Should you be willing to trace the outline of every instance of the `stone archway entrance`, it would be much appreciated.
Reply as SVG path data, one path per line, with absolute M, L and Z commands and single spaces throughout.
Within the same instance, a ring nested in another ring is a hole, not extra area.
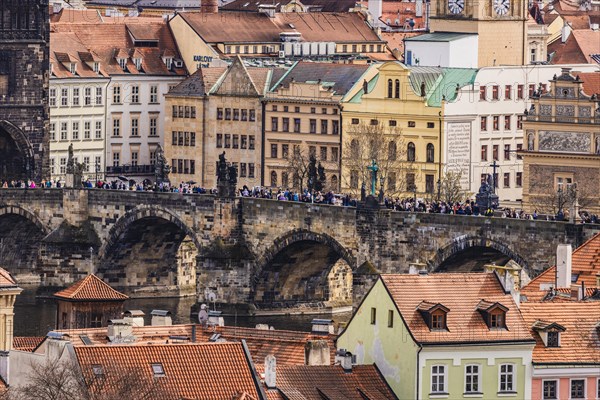
M 0 121 L 0 181 L 7 180 L 17 180 L 30 178 L 33 174 L 32 150 L 31 145 L 21 130 L 10 123 L 6 121 Z

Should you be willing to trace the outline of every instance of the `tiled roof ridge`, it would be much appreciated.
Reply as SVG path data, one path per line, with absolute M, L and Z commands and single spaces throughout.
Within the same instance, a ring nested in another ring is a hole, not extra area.
M 126 299 L 129 297 L 119 292 L 106 283 L 101 279 L 94 274 L 89 274 L 88 276 L 69 287 L 54 294 L 58 297 L 65 298 L 76 299 L 79 293 L 83 291 L 87 286 L 94 283 L 94 282 L 109 290 L 109 291 L 115 295 L 112 299 Z M 106 297 L 104 298 L 98 298 L 101 299 L 107 299 Z
M 103 344 L 94 344 L 93 346 L 89 346 L 77 347 L 80 348 L 117 348 L 121 347 L 126 348 L 133 348 L 137 349 L 142 348 L 172 348 L 175 346 L 180 347 L 184 346 L 188 347 L 201 346 L 242 346 L 242 341 L 224 341 L 222 342 L 201 342 L 183 343 L 179 343 L 175 345 L 170 343 L 150 343 L 144 344 L 140 346 L 133 346 L 127 343 Z

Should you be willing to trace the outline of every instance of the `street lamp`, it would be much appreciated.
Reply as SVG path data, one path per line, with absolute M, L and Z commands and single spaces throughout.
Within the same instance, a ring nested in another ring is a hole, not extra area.
M 29 183 L 30 167 L 29 159 L 26 158 L 25 163 L 26 176 L 25 177 L 25 189 L 27 190 L 29 187 Z
M 98 174 L 100 171 L 100 166 L 97 160 L 96 159 L 95 166 L 95 182 L 97 186 L 98 180 Z
M 563 193 L 562 186 L 563 185 L 559 186 L 557 191 L 558 195 L 558 215 L 562 215 L 563 214 L 562 209 Z
M 437 181 L 437 200 L 438 204 L 440 202 L 441 188 L 441 181 L 439 178 Z

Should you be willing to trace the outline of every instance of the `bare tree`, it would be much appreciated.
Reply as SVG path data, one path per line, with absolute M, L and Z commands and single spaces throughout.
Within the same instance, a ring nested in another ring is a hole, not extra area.
M 371 184 L 371 172 L 367 169 L 374 159 L 379 167 L 378 174 L 379 179 L 384 178 L 384 189 L 387 196 L 395 196 L 412 191 L 407 178 L 410 173 L 414 179 L 417 172 L 414 167 L 414 152 L 410 154 L 400 128 L 391 126 L 386 128 L 381 121 L 375 120 L 368 124 L 364 122 L 349 126 L 345 134 L 344 145 L 342 154 L 343 160 L 342 183 L 345 189 L 355 195 L 359 193 L 362 184 L 369 188 Z M 377 183 L 377 187 L 381 187 L 381 181 Z
M 449 203 L 462 202 L 472 197 L 473 194 L 464 189 L 461 184 L 462 172 L 447 171 L 443 176 L 440 182 L 440 199 Z
M 321 163 L 316 152 L 316 146 L 309 146 L 304 143 L 294 145 L 292 151 L 287 154 L 286 161 L 286 169 L 289 173 L 292 179 L 292 185 L 294 189 L 301 191 L 308 186 L 308 182 L 311 164 L 311 155 L 314 159 L 315 165 Z
M 561 209 L 563 212 L 572 210 L 576 202 L 580 210 L 585 211 L 590 209 L 597 201 L 597 195 L 595 195 L 593 186 L 588 184 L 579 185 L 575 182 L 567 182 L 557 188 L 555 186 L 553 176 L 549 176 L 547 171 L 541 168 L 530 167 L 529 186 L 529 203 L 530 211 L 537 210 L 538 213 L 556 215 Z

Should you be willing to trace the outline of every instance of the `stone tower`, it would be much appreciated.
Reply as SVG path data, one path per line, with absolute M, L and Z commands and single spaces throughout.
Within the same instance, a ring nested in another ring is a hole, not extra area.
M 17 295 L 21 293 L 22 289 L 18 287 L 12 276 L 4 269 L 0 268 L 0 352 L 5 352 L 11 350 L 13 341 L 14 321 L 14 305 Z
M 38 181 L 49 176 L 49 138 L 47 133 L 49 112 L 48 103 L 49 73 L 49 27 L 48 0 L 0 0 L 0 181 L 14 179 L 34 179 Z

